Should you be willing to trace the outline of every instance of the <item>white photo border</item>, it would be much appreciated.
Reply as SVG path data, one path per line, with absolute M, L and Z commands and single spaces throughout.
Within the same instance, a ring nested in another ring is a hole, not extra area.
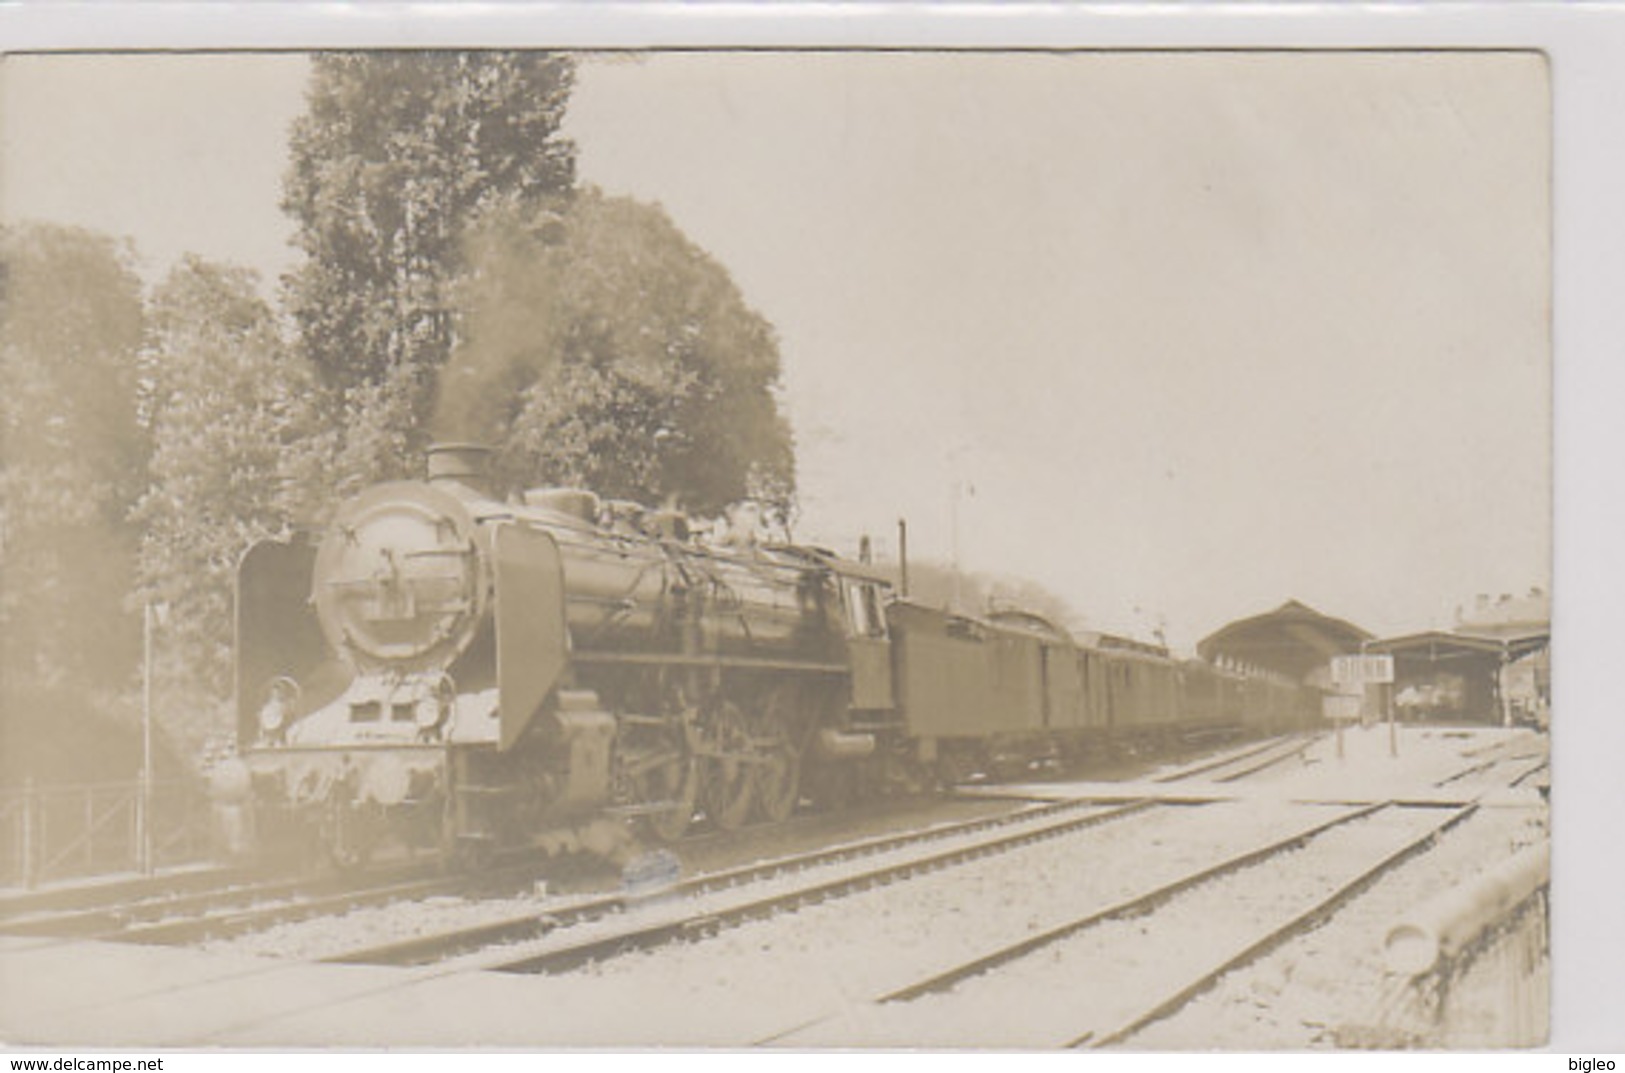
M 1554 698 L 1559 714 L 1553 739 L 1554 829 L 1552 1054 L 1625 1052 L 1625 912 L 1625 856 L 1615 825 L 1625 813 L 1625 781 L 1614 773 L 1625 752 L 1625 706 L 1617 703 L 1625 625 L 1625 370 L 1625 5 L 1497 2 L 1340 5 L 1286 2 L 1238 4 L 746 3 L 397 3 L 380 0 L 346 3 L 40 2 L 0 7 L 0 47 L 4 52 L 134 50 L 303 50 L 339 47 L 397 47 L 1021 49 L 1539 50 L 1549 57 L 1553 114 Z

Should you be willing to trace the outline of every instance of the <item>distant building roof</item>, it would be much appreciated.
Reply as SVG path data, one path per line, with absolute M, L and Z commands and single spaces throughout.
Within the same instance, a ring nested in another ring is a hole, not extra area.
M 1437 661 L 1480 657 L 1493 664 L 1517 660 L 1548 647 L 1550 640 L 1550 596 L 1541 588 L 1532 588 L 1523 596 L 1478 594 L 1471 609 L 1458 609 L 1456 627 L 1449 631 L 1433 630 L 1370 641 L 1365 647 L 1367 651 L 1390 653 L 1405 660 Z
M 1198 652 L 1205 660 L 1214 661 L 1222 657 L 1259 667 L 1301 680 L 1330 661 L 1333 656 L 1359 652 L 1363 643 L 1374 637 L 1371 633 L 1346 621 L 1327 616 L 1296 600 L 1289 600 L 1275 610 L 1228 624 L 1198 643 Z
M 1540 588 L 1531 588 L 1524 596 L 1478 594 L 1471 609 L 1458 607 L 1456 632 L 1484 635 L 1514 632 L 1524 629 L 1548 626 L 1551 618 L 1550 597 Z

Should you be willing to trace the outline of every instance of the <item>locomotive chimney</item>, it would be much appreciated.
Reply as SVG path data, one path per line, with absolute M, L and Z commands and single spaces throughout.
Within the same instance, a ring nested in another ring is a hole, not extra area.
M 490 465 L 493 449 L 485 445 L 469 443 L 443 443 L 431 445 L 427 450 L 427 463 L 428 479 L 431 484 L 459 483 L 483 495 L 494 496 L 491 480 Z

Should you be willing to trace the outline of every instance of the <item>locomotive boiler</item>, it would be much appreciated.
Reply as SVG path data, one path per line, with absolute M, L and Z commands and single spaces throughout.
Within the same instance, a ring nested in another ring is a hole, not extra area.
M 532 839 L 590 817 L 639 817 L 661 839 L 679 836 L 698 811 L 726 830 L 756 815 L 783 820 L 799 801 L 804 766 L 866 756 L 873 740 L 845 728 L 862 629 L 881 613 L 883 581 L 871 571 L 818 550 L 737 540 L 707 544 L 692 540 L 685 517 L 566 489 L 540 489 L 502 500 L 486 485 L 484 448 L 449 444 L 431 450 L 428 479 L 376 485 L 344 503 L 319 539 L 264 542 L 250 549 L 240 564 L 238 602 L 238 736 L 262 835 L 317 839 L 342 859 L 358 858 L 387 831 L 467 849 Z

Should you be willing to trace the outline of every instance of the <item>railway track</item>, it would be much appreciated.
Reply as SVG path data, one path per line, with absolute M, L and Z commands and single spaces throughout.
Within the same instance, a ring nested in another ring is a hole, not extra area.
M 124 878 L 8 894 L 0 898 L 0 929 L 8 921 L 22 918 L 102 909 L 111 910 L 124 905 L 197 895 L 255 881 L 264 877 L 256 870 L 244 868 L 203 867 L 158 875 Z
M 1219 979 L 1327 919 L 1337 908 L 1474 813 L 1476 804 L 1412 811 L 1433 813 L 1415 834 L 1406 831 L 1284 912 L 1275 913 L 1270 923 L 1220 943 L 1203 943 L 1205 959 L 1171 976 L 1121 973 L 1101 991 L 1099 1008 L 1092 1009 L 1080 993 L 1110 975 L 1115 960 L 1144 970 L 1146 934 L 1157 927 L 1161 911 L 1199 912 L 1203 902 L 1227 904 L 1225 884 L 1243 884 L 1255 870 L 1290 865 L 1338 832 L 1407 806 L 1381 802 L 1352 808 L 1331 819 L 1212 864 L 1034 934 L 994 948 L 874 998 L 866 1011 L 825 1016 L 755 1041 L 764 1045 L 934 1045 L 989 1044 L 1046 1047 L 1103 1047 L 1123 1043 L 1146 1026 L 1171 1015 Z M 999 998 L 1001 971 L 1022 972 L 1021 966 L 1038 973 L 1036 986 L 1030 974 L 1016 989 L 1032 1005 L 1014 1010 L 1008 997 Z M 994 1014 L 1027 1018 L 1017 1038 L 1004 1037 L 986 1019 Z M 857 1039 L 844 1034 L 857 1026 Z
M 357 888 L 357 879 L 339 876 L 280 879 L 249 871 L 217 872 L 215 882 L 178 889 L 167 886 L 127 889 L 123 900 L 101 902 L 85 907 L 47 903 L 38 911 L 9 914 L 0 921 L 0 934 L 84 938 L 106 938 L 134 932 L 160 921 L 204 916 L 275 901 L 332 895 Z M 398 880 L 396 871 L 382 877 L 385 884 Z M 375 877 L 368 877 L 372 884 L 380 881 Z
M 1150 1002 L 1139 1011 L 1112 1024 L 1089 1029 L 1068 1042 L 1069 1047 L 1089 1046 L 1099 1048 L 1122 1043 L 1150 1024 L 1171 1015 L 1223 977 L 1323 922 L 1340 907 L 1396 868 L 1433 845 L 1441 836 L 1470 817 L 1479 807 L 1471 804 L 1448 811 L 1444 819 L 1386 854 L 1290 918 L 1220 958 L 1168 994 Z
M 1509 786 L 1514 787 L 1520 786 L 1526 781 L 1543 772 L 1549 771 L 1550 765 L 1549 758 L 1543 758 L 1510 781 Z
M 358 875 L 332 875 L 291 879 L 268 879 L 248 873 L 235 873 L 243 882 L 217 884 L 194 892 L 152 896 L 114 905 L 20 914 L 0 922 L 0 935 L 104 940 L 161 945 L 184 945 L 234 937 L 283 924 L 408 899 L 501 889 L 533 881 L 539 865 L 535 860 L 518 860 L 486 871 L 461 875 L 446 875 L 437 864 L 407 863 Z
M 327 894 L 319 894 L 222 913 L 210 913 L 193 918 L 148 924 L 126 929 L 114 937 L 127 942 L 169 945 L 184 945 L 227 939 L 317 917 L 340 915 L 356 909 L 402 901 L 468 893 L 472 889 L 487 889 L 504 884 L 523 884 L 533 879 L 538 872 L 535 862 L 461 876 L 435 875 L 384 883 L 375 882 Z
M 1259 756 L 1248 758 L 1242 762 L 1227 765 L 1228 770 L 1221 769 L 1218 775 L 1209 774 L 1210 780 L 1216 783 L 1229 783 L 1238 781 L 1290 760 L 1299 759 L 1319 740 L 1318 736 L 1310 735 L 1294 741 L 1290 740 L 1282 745 L 1272 747 Z
M 1196 800 L 1161 794 L 1155 799 L 1106 803 L 1081 800 L 1035 805 L 1006 814 L 938 825 L 919 831 L 873 837 L 833 847 L 718 871 L 679 881 L 661 893 L 672 898 L 690 898 L 862 858 L 891 854 L 937 841 L 1057 821 L 1053 826 L 1041 826 L 1042 837 L 1052 837 L 1107 819 L 1128 815 L 1154 804 L 1193 804 Z M 180 944 L 227 939 L 284 924 L 366 907 L 466 891 L 469 880 L 408 876 L 354 890 L 300 891 L 298 898 L 222 912 L 217 908 L 180 920 L 121 920 L 115 935 L 110 929 L 99 933 L 132 942 Z M 531 909 L 494 920 L 328 954 L 318 959 L 330 963 L 423 966 L 497 946 L 533 943 L 575 926 L 611 917 L 648 899 L 619 892 L 592 896 L 541 911 Z M 582 946 L 494 967 L 511 972 L 552 972 L 604 957 L 607 950 L 644 948 L 727 926 L 800 901 L 821 899 L 898 878 L 882 866 L 871 880 L 866 873 L 837 880 L 812 891 L 775 896 L 767 907 L 742 907 L 723 914 L 703 913 L 701 921 L 647 929 L 648 934 L 584 941 Z M 1311 737 L 1268 741 L 1201 766 L 1202 772 L 1222 771 L 1222 781 L 1233 781 L 1302 754 L 1315 740 Z M 995 836 L 986 847 L 964 848 L 929 857 L 927 865 L 907 865 L 910 871 L 949 864 L 1031 842 L 1034 835 Z M 479 877 L 487 889 L 501 889 L 502 875 Z M 522 870 L 510 872 L 513 883 L 522 883 L 530 874 Z M 265 902 L 269 892 L 249 901 Z M 1064 818 L 1082 810 L 1084 818 Z
M 1206 775 L 1208 781 L 1221 782 L 1235 781 L 1294 757 L 1300 756 L 1318 740 L 1318 735 L 1294 735 L 1287 738 L 1274 738 L 1213 758 L 1158 775 L 1149 781 L 1159 785 L 1185 781 Z
M 1464 782 L 1479 788 L 1502 786 L 1515 786 L 1549 766 L 1549 753 L 1546 749 L 1526 747 L 1519 751 L 1497 753 L 1433 783 L 1435 788 L 1442 789 Z M 1498 777 L 1497 770 L 1511 767 L 1517 773 L 1509 778 L 1503 769 Z
M 1387 760 L 1373 762 L 1374 779 L 1328 765 L 1307 767 L 1256 791 L 1222 786 L 1289 763 L 1314 740 L 1257 741 L 1121 787 L 1069 786 L 1039 805 L 1043 791 L 1013 786 L 992 802 L 972 793 L 958 815 L 934 804 L 904 818 L 862 820 L 876 836 L 737 866 L 748 855 L 829 838 L 853 823 L 821 816 L 822 829 L 740 843 L 706 840 L 688 862 L 711 860 L 714 870 L 633 892 L 499 892 L 528 873 L 497 868 L 477 881 L 501 901 L 482 901 L 470 877 L 393 872 L 289 882 L 216 872 L 124 905 L 0 907 L 0 933 L 89 935 L 141 943 L 189 943 L 265 930 L 225 949 L 275 954 L 284 960 L 222 961 L 231 979 L 309 972 L 321 989 L 294 987 L 255 1017 L 352 1038 L 334 995 L 370 1018 L 372 1010 L 462 1009 L 466 995 L 515 995 L 559 1011 L 553 1020 L 511 1030 L 515 1042 L 827 1046 L 1157 1047 L 1160 1040 L 1196 1041 L 1266 1022 L 1297 1026 L 1299 979 L 1345 973 L 1353 936 L 1400 879 L 1434 867 L 1431 845 L 1471 815 L 1479 817 L 1438 851 L 1467 859 L 1518 826 L 1535 795 L 1497 792 L 1538 778 L 1549 762 L 1538 741 L 1506 741 L 1468 756 L 1449 741 L 1403 756 L 1402 778 L 1385 778 Z M 412 1039 L 504 1039 L 509 1031 L 493 1007 L 489 1025 L 471 1031 L 428 1017 L 403 1028 Z M 627 1038 L 609 1014 L 628 993 L 666 995 L 664 1013 Z M 398 966 L 403 971 L 320 974 L 287 960 Z M 402 905 L 282 930 L 274 925 L 389 901 Z M 1305 1025 L 1340 1022 L 1312 1004 Z M 586 882 L 603 883 L 611 874 L 600 867 Z M 402 940 L 406 928 L 437 930 Z M 807 982 L 785 994 L 784 979 Z
M 21 896 L 0 907 L 0 934 L 117 940 L 138 943 L 180 945 L 230 939 L 281 925 L 393 902 L 521 888 L 537 875 L 535 861 L 470 875 L 446 876 L 431 866 L 408 864 L 369 873 L 361 879 L 343 876 L 270 881 L 243 870 L 221 869 L 69 891 L 67 907 L 49 896 Z M 320 959 L 328 962 L 397 965 L 424 965 L 495 946 L 535 942 L 566 928 L 618 914 L 644 899 L 613 892 L 448 931 L 344 951 Z M 667 893 L 674 897 L 692 897 L 867 856 L 895 853 L 933 841 L 1043 822 L 1079 810 L 1100 810 L 1105 801 L 1078 800 L 1032 806 L 1003 815 L 940 825 L 923 831 L 879 836 L 832 848 L 704 874 L 675 883 Z M 741 906 L 726 913 L 654 928 L 646 935 L 593 940 L 578 948 L 495 966 L 509 972 L 551 972 L 601 957 L 610 949 L 645 947 L 712 930 L 801 902 L 834 896 L 929 867 L 937 867 L 1031 841 L 1027 834 L 994 837 L 985 847 L 955 849 L 893 874 L 885 866 L 803 891 L 773 896 L 764 907 Z M 1303 754 L 1317 739 L 1311 735 L 1264 741 L 1153 779 L 1166 787 L 1200 777 L 1209 782 L 1233 782 Z M 1156 804 L 1195 803 L 1197 799 L 1161 794 L 1104 811 L 1107 819 Z M 1508 760 L 1503 753 L 1442 781 L 1440 786 Z M 1047 838 L 1085 825 L 1074 818 L 1043 829 Z
M 13 896 L 0 902 L 0 934 L 39 937 L 99 939 L 174 945 L 229 939 L 293 922 L 393 902 L 466 891 L 471 887 L 497 889 L 523 881 L 531 875 L 524 865 L 471 876 L 447 877 L 432 865 L 408 864 L 371 870 L 361 877 L 338 875 L 292 879 L 268 877 L 263 871 L 243 868 L 213 868 L 167 876 L 149 877 Z M 891 852 L 918 839 L 946 838 L 1090 806 L 1085 801 L 1031 807 L 1011 814 L 940 826 L 919 834 L 888 835 L 774 862 L 721 871 L 678 884 L 678 893 L 693 894 L 864 854 Z M 620 894 L 593 898 L 541 918 L 531 913 L 467 929 L 465 938 L 451 942 L 452 948 L 464 950 L 534 938 L 559 926 L 614 913 L 628 904 Z M 445 955 L 432 938 L 370 948 L 329 960 L 391 964 L 419 964 Z M 1251 762 L 1242 774 L 1301 751 L 1302 746 L 1284 751 L 1272 740 L 1203 765 L 1202 770 Z
M 888 835 L 701 875 L 677 882 L 653 898 L 619 893 L 491 922 L 329 956 L 327 962 L 426 966 L 473 953 L 484 959 L 467 967 L 530 973 L 558 972 L 635 949 L 646 949 L 709 932 L 799 904 L 831 898 L 926 871 L 1051 838 L 1134 815 L 1163 802 L 1148 799 L 1105 806 L 1090 801 L 1071 801 L 1034 806 L 1014 813 L 944 824 L 918 831 Z M 549 943 L 547 948 L 523 953 L 511 952 L 515 945 L 536 942 L 586 923 L 608 919 L 656 900 L 663 904 L 786 879 L 786 889 L 738 901 L 727 907 L 669 914 L 656 921 L 643 920 L 572 942 Z M 961 840 L 960 844 L 831 878 L 796 884 L 795 876 L 870 858 L 902 854 L 941 842 Z M 509 946 L 510 952 L 491 955 L 490 947 Z

